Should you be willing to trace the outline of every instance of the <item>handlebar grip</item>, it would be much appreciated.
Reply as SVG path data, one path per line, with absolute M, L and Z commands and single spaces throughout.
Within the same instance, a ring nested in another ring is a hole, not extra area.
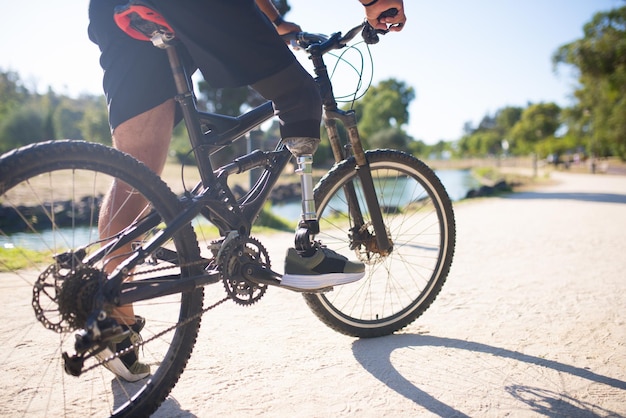
M 398 14 L 399 10 L 395 8 L 391 8 L 383 12 L 378 18 L 379 21 L 384 18 L 389 17 L 394 17 Z M 389 26 L 388 28 L 395 27 L 399 28 L 403 26 L 403 24 L 401 23 L 397 23 Z M 379 30 L 379 32 L 384 34 L 389 32 L 389 29 L 385 30 L 387 31 Z
M 379 15 L 378 20 L 379 20 L 386 17 L 395 17 L 398 13 L 398 9 L 394 8 L 390 8 Z
M 383 35 L 389 32 L 389 29 L 384 30 L 382 29 L 375 29 L 366 21 L 363 28 L 362 35 L 365 43 L 370 44 L 375 44 L 379 42 L 379 34 Z M 397 8 L 390 8 L 379 15 L 378 20 L 388 17 L 395 17 L 399 12 Z M 401 27 L 403 23 L 399 23 L 391 26 Z

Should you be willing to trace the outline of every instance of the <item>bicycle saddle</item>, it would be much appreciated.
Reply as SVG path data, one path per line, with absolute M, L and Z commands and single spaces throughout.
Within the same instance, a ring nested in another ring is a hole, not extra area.
M 145 41 L 151 41 L 156 34 L 162 34 L 168 39 L 173 39 L 175 36 L 175 32 L 162 15 L 146 2 L 139 0 L 131 0 L 126 4 L 115 7 L 114 12 L 114 19 L 119 28 L 134 39 Z

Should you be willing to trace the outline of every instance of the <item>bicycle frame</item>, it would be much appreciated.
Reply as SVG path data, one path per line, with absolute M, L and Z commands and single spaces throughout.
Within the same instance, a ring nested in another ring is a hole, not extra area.
M 246 236 L 250 233 L 252 221 L 257 217 L 277 180 L 291 158 L 291 154 L 281 142 L 270 152 L 255 151 L 235 159 L 227 165 L 214 169 L 209 158 L 211 154 L 232 143 L 274 116 L 272 102 L 267 102 L 238 117 L 232 117 L 198 111 L 190 78 L 184 69 L 175 46 L 171 43 L 152 40 L 156 45 L 166 49 L 174 77 L 177 90 L 176 100 L 181 107 L 195 159 L 202 181 L 184 197 L 185 208 L 173 221 L 118 266 L 103 287 L 101 296 L 120 305 L 192 289 L 216 281 L 219 271 L 202 271 L 182 279 L 177 275 L 124 283 L 125 274 L 152 254 L 163 252 L 162 245 L 174 235 L 175 231 L 201 214 L 218 227 L 221 236 L 228 238 L 230 234 Z M 313 63 L 324 106 L 324 119 L 335 161 L 339 162 L 353 154 L 356 161 L 356 170 L 361 181 L 376 238 L 377 251 L 387 255 L 393 248 L 385 230 L 371 175 L 356 125 L 355 111 L 344 111 L 338 108 L 323 57 L 326 52 L 346 45 L 341 42 L 356 35 L 358 26 L 342 39 L 338 32 L 324 42 L 312 45 L 307 50 Z M 154 215 L 149 215 L 125 230 L 89 258 L 88 262 L 100 260 L 107 254 L 133 241 L 161 221 Z M 259 167 L 264 167 L 264 171 L 249 192 L 237 201 L 226 181 L 230 174 L 241 173 Z M 364 221 L 353 184 L 344 189 L 350 212 L 355 224 L 352 230 L 354 240 L 362 239 Z M 280 274 L 252 266 L 246 278 L 266 284 L 280 284 Z M 344 152 L 336 121 L 343 123 L 348 132 L 350 151 Z

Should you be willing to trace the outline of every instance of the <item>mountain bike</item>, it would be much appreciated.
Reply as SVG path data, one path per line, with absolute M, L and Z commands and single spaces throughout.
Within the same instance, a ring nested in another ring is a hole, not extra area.
M 194 98 L 191 76 L 184 72 L 177 52 L 175 36 L 163 21 L 136 13 L 128 15 L 134 29 L 149 35 L 155 45 L 165 48 L 171 63 L 200 181 L 177 195 L 155 173 L 129 155 L 96 143 L 68 140 L 37 143 L 8 152 L 0 158 L 0 284 L 4 296 L 0 305 L 3 379 L 0 390 L 5 396 L 0 412 L 15 415 L 150 415 L 163 402 L 181 375 L 191 355 L 203 315 L 227 301 L 249 306 L 259 301 L 270 288 L 281 288 L 281 274 L 272 268 L 268 250 L 250 231 L 292 157 L 280 139 L 272 151 L 255 150 L 215 168 L 209 156 L 234 142 L 273 117 L 272 103 L 267 102 L 236 117 L 200 111 Z M 360 32 L 368 44 L 378 42 L 378 33 L 364 22 L 343 35 L 293 34 L 290 39 L 310 57 L 324 102 L 324 123 L 336 162 L 313 189 L 320 230 L 298 227 L 295 246 L 315 237 L 334 250 L 365 263 L 367 276 L 352 284 L 302 294 L 308 306 L 323 323 L 340 333 L 364 338 L 388 335 L 412 323 L 429 307 L 444 285 L 452 262 L 455 243 L 455 227 L 452 203 L 434 171 L 412 155 L 391 149 L 364 150 L 357 127 L 355 111 L 339 108 L 324 60 L 326 53 L 346 47 Z M 96 224 L 102 197 L 114 179 L 124 182 L 146 201 L 145 207 L 126 229 L 112 236 L 100 237 Z M 110 315 L 113 307 L 131 304 L 144 319 L 143 340 L 103 360 L 95 356 L 104 346 L 127 331 Z M 105 370 L 106 363 L 139 346 L 152 375 L 135 383 L 127 383 Z M 247 192 L 236 196 L 229 178 L 256 168 L 262 172 Z M 224 285 L 224 296 L 204 305 L 206 286 L 217 283 Z M 219 232 L 200 247 L 198 241 L 208 223 Z M 104 271 L 112 253 L 122 262 L 110 273 Z M 344 125 L 348 140 L 342 136 L 339 126 Z M 119 250 L 131 245 L 131 251 L 119 254 Z

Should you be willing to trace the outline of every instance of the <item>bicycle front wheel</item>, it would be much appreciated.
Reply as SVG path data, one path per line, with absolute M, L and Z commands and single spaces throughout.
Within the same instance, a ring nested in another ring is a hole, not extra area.
M 375 190 L 387 232 L 394 248 L 388 255 L 376 250 L 375 238 L 361 184 L 356 171 L 354 158 L 349 158 L 336 166 L 316 185 L 315 196 L 321 232 L 318 236 L 324 245 L 351 258 L 356 257 L 366 265 L 366 277 L 357 282 L 337 287 L 332 292 L 304 295 L 306 302 L 319 319 L 335 330 L 348 335 L 360 337 L 376 337 L 390 334 L 413 322 L 431 305 L 443 286 L 451 265 L 455 246 L 455 225 L 452 204 L 443 186 L 432 170 L 419 160 L 405 153 L 393 150 L 374 150 L 366 153 L 370 166 Z M 346 196 L 346 189 L 354 189 L 364 223 L 356 227 Z
M 74 353 L 75 332 L 85 325 L 68 322 L 67 310 L 77 317 L 88 315 L 93 298 L 102 277 L 103 262 L 90 264 L 87 275 L 58 274 L 53 256 L 81 248 L 89 255 L 101 248 L 97 222 L 103 194 L 107 192 L 113 181 L 126 183 L 132 189 L 116 205 L 122 214 L 132 196 L 143 196 L 142 212 L 155 210 L 161 220 L 159 225 L 134 240 L 135 246 L 157 233 L 181 211 L 181 203 L 160 178 L 133 158 L 109 147 L 78 141 L 58 141 L 35 144 L 11 152 L 0 157 L 0 344 L 4 349 L 0 361 L 2 373 L 0 416 L 139 416 L 151 414 L 165 398 L 180 376 L 195 344 L 200 320 L 193 317 L 202 310 L 203 289 L 137 302 L 133 312 L 146 320 L 141 334 L 144 340 L 159 336 L 145 345 L 139 353 L 139 361 L 150 366 L 151 375 L 134 383 L 128 383 L 107 370 L 94 358 L 88 359 L 82 370 L 94 367 L 75 378 L 65 373 L 62 353 Z M 152 256 L 134 271 L 174 277 L 191 274 L 189 265 L 199 261 L 199 250 L 195 234 L 189 224 L 178 231 L 165 248 L 172 250 L 168 262 Z M 160 335 L 186 318 L 194 318 L 189 324 Z

